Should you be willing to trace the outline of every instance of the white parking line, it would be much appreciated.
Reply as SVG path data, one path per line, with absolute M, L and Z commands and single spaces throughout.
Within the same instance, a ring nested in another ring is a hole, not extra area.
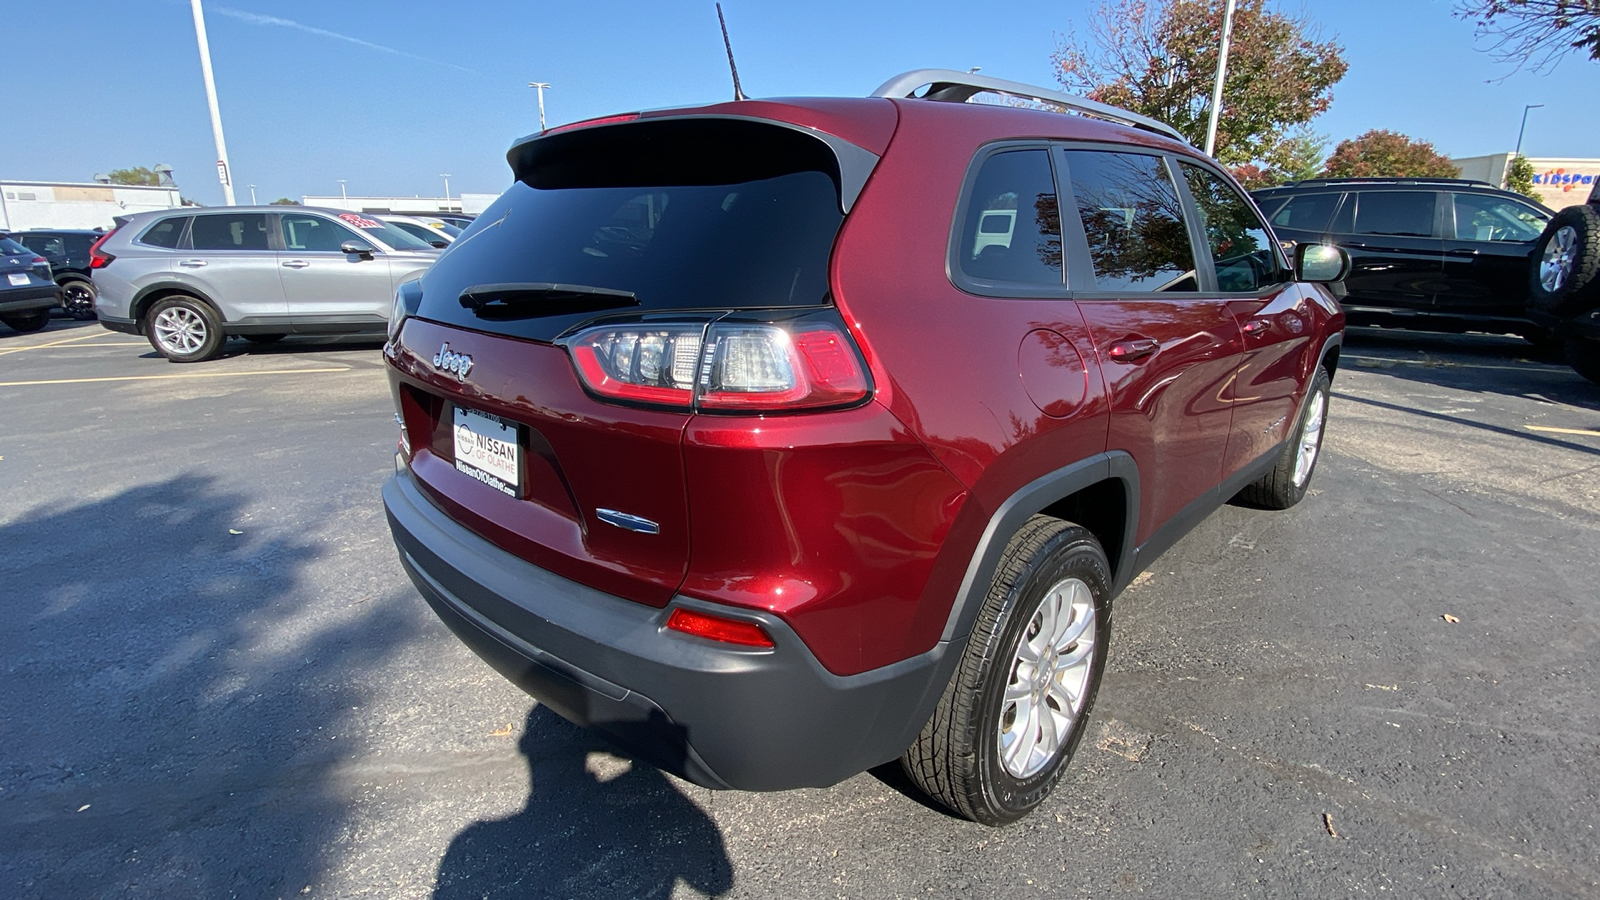
M 277 369 L 236 372 L 212 372 L 157 375 L 115 376 L 27 381 L 14 381 L 0 382 L 0 387 L 96 383 L 153 380 L 165 380 L 273 375 L 316 374 L 335 373 L 351 371 L 352 367 L 328 367 L 322 368 Z

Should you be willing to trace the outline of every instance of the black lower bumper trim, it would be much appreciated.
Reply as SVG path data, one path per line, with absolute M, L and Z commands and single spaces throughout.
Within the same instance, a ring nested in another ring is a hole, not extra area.
M 602 593 L 542 569 L 496 547 L 448 518 L 423 496 L 411 474 L 402 472 L 386 482 L 383 492 L 389 522 L 405 566 L 417 588 L 453 631 L 491 665 L 564 718 L 600 733 L 639 758 L 705 787 L 761 790 L 829 786 L 900 755 L 915 738 L 940 697 L 963 647 L 960 641 L 942 642 L 927 652 L 881 669 L 844 677 L 827 672 L 793 631 L 776 616 L 677 597 L 663 610 Z M 663 630 L 663 622 L 677 606 L 709 609 L 759 622 L 775 640 L 773 650 L 741 649 Z

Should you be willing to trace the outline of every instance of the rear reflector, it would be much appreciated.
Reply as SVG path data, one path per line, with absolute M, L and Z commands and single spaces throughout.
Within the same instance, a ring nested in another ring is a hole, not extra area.
M 711 640 L 743 646 L 769 649 L 776 645 L 760 625 L 750 622 L 720 617 L 680 608 L 673 611 L 667 623 L 668 629 Z

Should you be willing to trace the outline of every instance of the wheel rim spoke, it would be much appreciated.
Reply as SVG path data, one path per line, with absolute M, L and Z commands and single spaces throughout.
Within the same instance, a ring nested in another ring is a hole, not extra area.
M 1308 412 L 1296 458 L 1296 463 L 1292 478 L 1296 487 L 1304 486 L 1319 452 L 1326 409 L 1326 395 L 1319 391 L 1312 399 L 1312 405 Z

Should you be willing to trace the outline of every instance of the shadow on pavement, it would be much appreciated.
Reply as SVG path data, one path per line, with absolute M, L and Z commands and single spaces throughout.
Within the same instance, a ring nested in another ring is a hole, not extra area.
M 703 894 L 718 896 L 732 889 L 733 875 L 720 832 L 714 822 L 665 775 L 649 765 L 611 757 L 607 744 L 537 705 L 529 714 L 519 748 L 530 768 L 530 789 L 526 807 L 511 817 L 474 823 L 455 836 L 439 866 L 434 899 L 596 897 L 669 898 L 678 881 Z
M 1600 411 L 1600 386 L 1593 385 L 1566 365 L 1558 351 L 1539 348 L 1517 337 L 1479 334 L 1452 334 L 1369 327 L 1349 327 L 1341 353 L 1341 369 L 1375 371 L 1404 380 L 1470 392 L 1491 393 L 1559 403 Z
M 0 813 L 0 897 L 161 896 L 290 896 L 314 882 L 348 810 L 335 785 L 345 752 L 339 728 L 365 697 L 360 678 L 412 634 L 411 604 L 330 602 L 305 587 L 304 569 L 322 554 L 309 535 L 269 536 L 259 528 L 233 535 L 248 498 L 204 477 L 183 475 L 70 508 L 41 507 L 0 522 Z

